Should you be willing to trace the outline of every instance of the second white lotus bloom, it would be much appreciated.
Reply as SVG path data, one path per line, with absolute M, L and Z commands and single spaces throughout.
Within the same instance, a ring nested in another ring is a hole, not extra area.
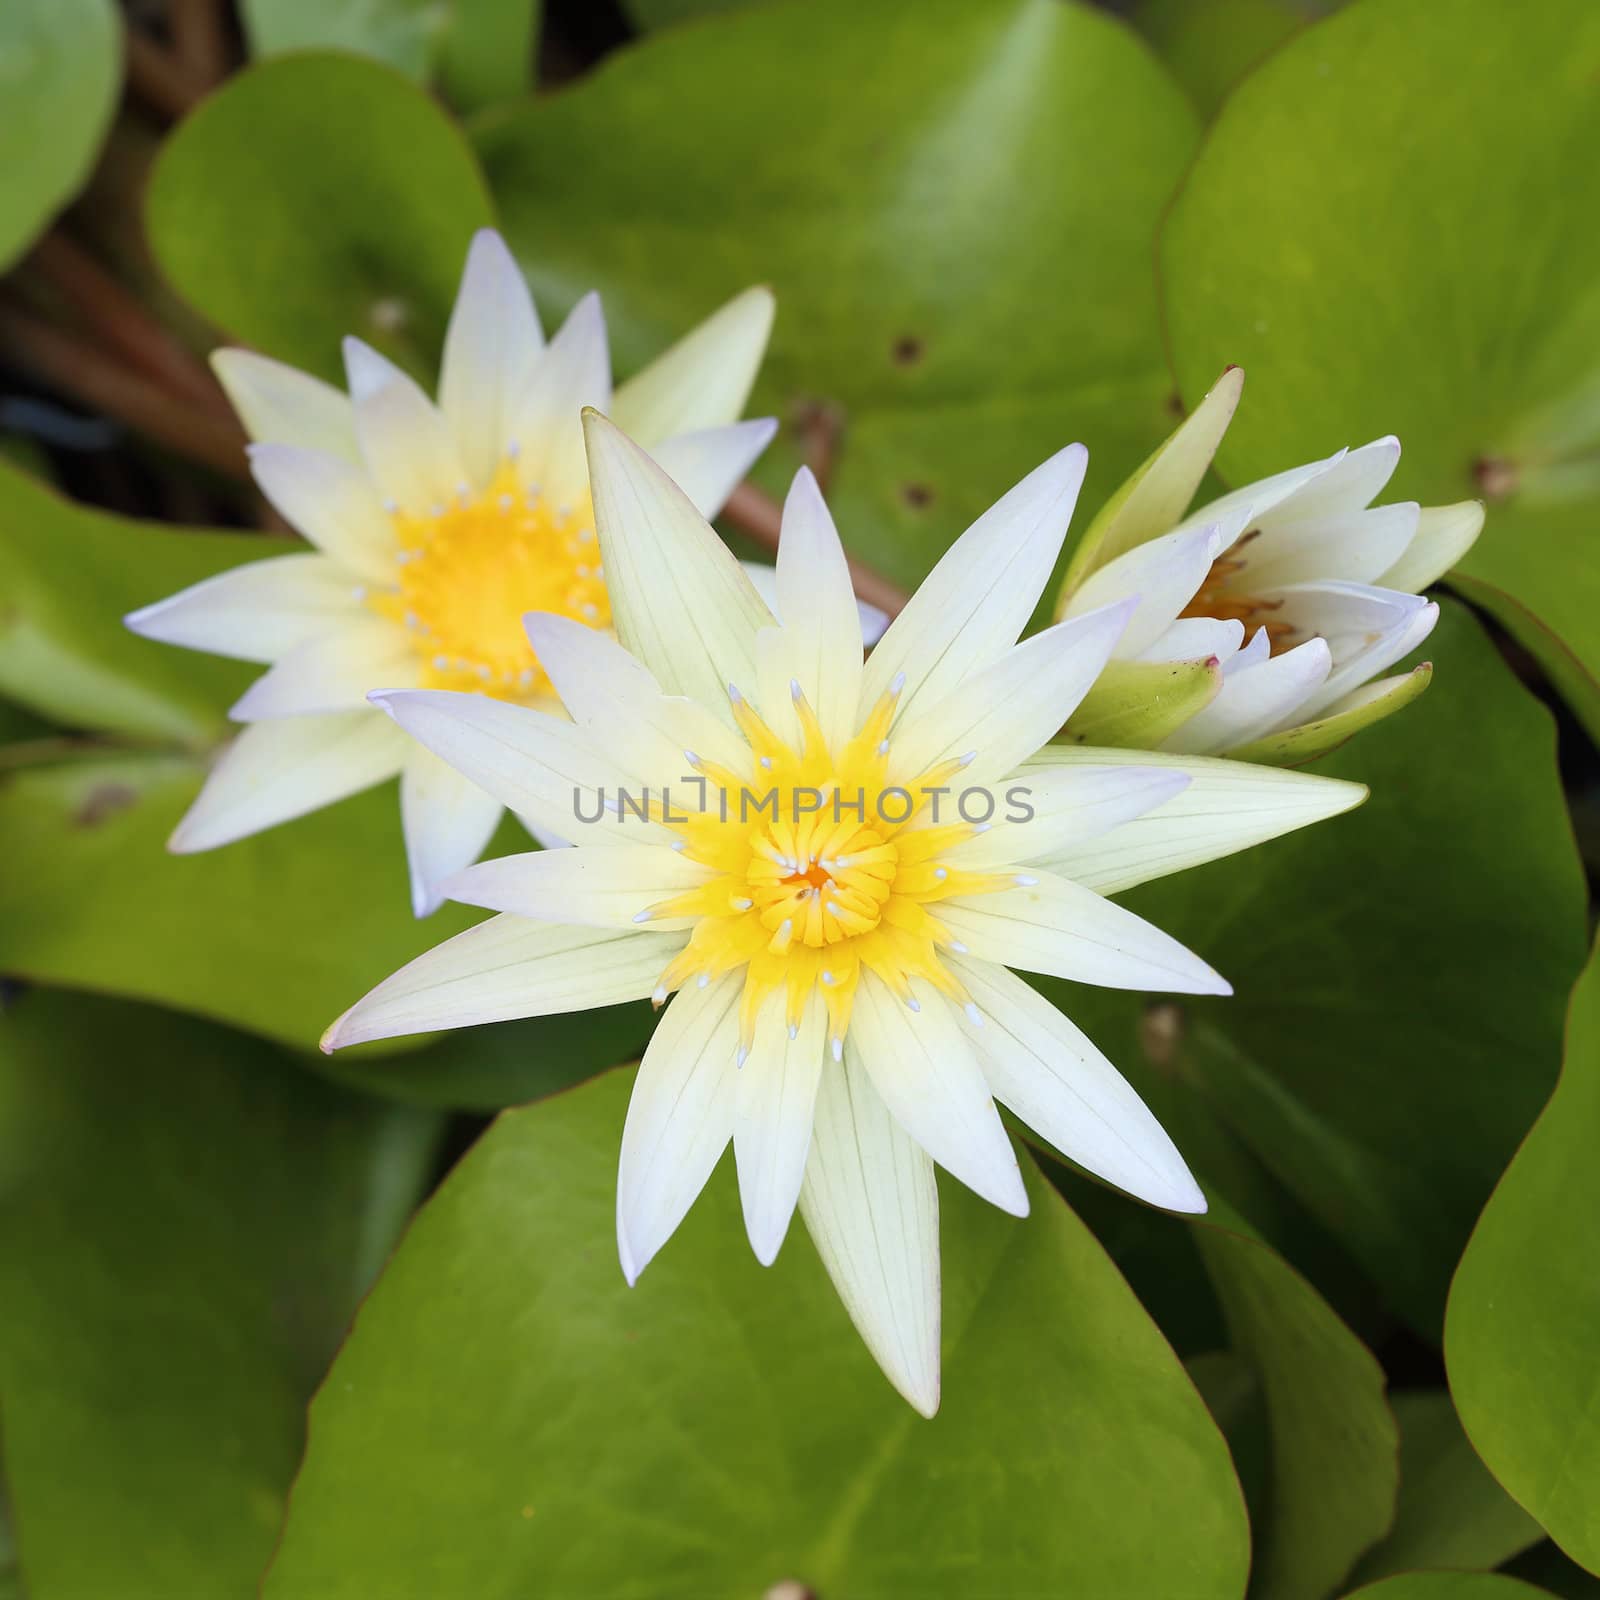
M 1008 967 L 1113 987 L 1220 995 L 1228 986 L 1205 962 L 1104 895 L 1346 811 L 1366 794 L 1358 785 L 1222 761 L 1047 744 L 1110 657 L 1132 607 L 1116 605 L 1016 642 L 1052 571 L 1082 478 L 1086 453 L 1073 445 L 1036 470 L 956 541 L 863 665 L 863 635 L 838 535 L 810 474 L 800 473 L 785 506 L 777 571 L 780 623 L 690 499 L 612 424 L 586 417 L 597 521 L 620 643 L 559 616 L 530 616 L 529 633 L 570 718 L 478 696 L 412 690 L 378 696 L 402 727 L 521 816 L 573 839 L 577 847 L 485 861 L 446 885 L 452 897 L 502 913 L 415 960 L 358 1003 L 327 1032 L 325 1049 L 393 1035 L 575 1010 L 675 992 L 641 1062 L 622 1139 L 616 1241 L 630 1283 L 670 1237 L 731 1140 L 750 1243 L 763 1263 L 775 1258 L 797 1205 L 852 1318 L 888 1377 L 917 1409 L 931 1415 L 939 1396 L 939 1261 L 935 1163 L 1007 1212 L 1025 1214 L 1029 1198 L 996 1099 L 1081 1165 L 1158 1207 L 1200 1212 L 1206 1201 L 1176 1149 L 1131 1087 L 1085 1035 Z
M 218 352 L 213 364 L 251 436 L 250 467 L 262 492 L 314 549 L 244 565 L 131 615 L 127 625 L 153 639 L 271 665 L 230 711 L 245 727 L 223 754 L 170 844 L 174 852 L 207 851 L 319 808 L 397 775 L 414 910 L 423 916 L 440 904 L 440 881 L 477 858 L 502 815 L 502 805 L 408 739 L 366 699 L 370 690 L 401 685 L 446 688 L 530 704 L 556 704 L 548 675 L 525 637 L 523 614 L 550 611 L 602 630 L 612 615 L 596 537 L 579 418 L 585 404 L 608 409 L 654 447 L 703 512 L 714 514 L 773 435 L 771 420 L 738 422 L 772 327 L 773 297 L 760 287 L 743 292 L 615 392 L 600 298 L 586 295 L 547 345 L 524 277 L 499 235 L 485 230 L 473 240 L 446 337 L 437 405 L 398 367 L 357 339 L 344 342 L 349 397 L 312 377 L 242 349 Z
M 1072 617 L 1136 594 L 1140 601 L 1105 676 L 1079 714 L 1081 737 L 1182 752 L 1215 753 L 1293 764 L 1320 755 L 1374 720 L 1402 707 L 1426 687 L 1431 667 L 1372 682 L 1428 638 L 1439 608 L 1419 593 L 1459 560 L 1481 531 L 1484 510 L 1477 501 L 1427 509 L 1413 502 L 1373 505 L 1398 465 L 1401 443 L 1392 436 L 1277 474 L 1186 512 L 1238 404 L 1244 373 L 1232 367 L 1189 418 L 1101 511 L 1076 552 L 1059 599 L 1057 617 Z

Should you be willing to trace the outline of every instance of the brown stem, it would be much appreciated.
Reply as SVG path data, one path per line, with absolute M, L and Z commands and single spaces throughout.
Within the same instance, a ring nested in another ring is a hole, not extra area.
M 215 87 L 228 75 L 230 51 L 219 0 L 169 0 L 169 28 L 175 53 L 182 67 L 196 84 L 205 90 Z
M 175 121 L 184 116 L 202 96 L 203 90 L 190 81 L 189 74 L 170 52 L 136 27 L 130 26 L 125 30 L 127 73 L 129 84 L 140 99 L 167 119 Z
M 723 508 L 723 514 L 756 543 L 769 552 L 777 553 L 781 520 L 781 506 L 753 484 L 746 482 L 735 489 Z M 857 558 L 847 556 L 853 586 L 858 597 L 894 616 L 903 609 L 909 598 L 906 592 Z
M 223 400 L 221 390 L 204 366 L 177 344 L 129 290 L 58 228 L 45 236 L 26 263 L 47 279 L 83 318 L 89 329 L 132 365 L 176 394 L 208 409 L 219 408 Z
M 176 396 L 109 358 L 94 346 L 7 303 L 0 303 L 0 345 L 53 387 L 90 408 L 114 418 L 159 443 L 233 477 L 246 477 L 245 436 L 237 423 L 227 415 L 204 412 L 188 399 Z

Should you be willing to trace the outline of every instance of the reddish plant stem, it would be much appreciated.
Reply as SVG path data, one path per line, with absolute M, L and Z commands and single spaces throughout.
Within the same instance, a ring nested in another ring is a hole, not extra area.
M 218 84 L 228 75 L 231 54 L 220 0 L 169 0 L 169 26 L 175 54 L 181 66 L 198 87 L 207 92 Z
M 167 49 L 136 27 L 130 25 L 125 31 L 126 68 L 128 82 L 135 95 L 164 118 L 173 121 L 181 119 L 203 95 L 203 89 L 191 81 L 184 68 Z
M 246 478 L 245 436 L 238 424 L 226 414 L 207 412 L 185 397 L 179 397 L 110 358 L 94 346 L 7 303 L 0 303 L 0 341 L 20 362 L 53 387 L 90 408 L 115 419 L 165 446 L 235 478 Z
M 174 393 L 206 408 L 221 408 L 222 392 L 205 367 L 174 340 L 149 313 L 140 301 L 114 276 L 58 228 L 45 236 L 26 263 L 50 283 L 83 319 L 89 331 L 128 362 Z

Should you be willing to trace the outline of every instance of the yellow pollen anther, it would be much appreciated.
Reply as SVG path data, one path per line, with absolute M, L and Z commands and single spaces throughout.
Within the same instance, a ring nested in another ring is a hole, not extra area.
M 574 506 L 555 507 L 535 489 L 524 488 L 508 461 L 485 489 L 475 492 L 464 485 L 454 501 L 421 518 L 391 509 L 399 547 L 393 588 L 367 593 L 367 604 L 408 629 L 426 687 L 468 691 L 514 700 L 547 699 L 554 691 L 525 634 L 522 618 L 530 611 L 553 612 L 601 629 L 610 625 L 610 609 L 602 571 L 594 559 L 592 511 L 587 499 Z

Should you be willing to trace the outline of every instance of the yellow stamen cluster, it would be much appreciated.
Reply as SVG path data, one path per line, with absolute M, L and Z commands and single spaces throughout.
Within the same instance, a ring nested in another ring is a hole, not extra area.
M 740 1061 L 750 1048 L 759 1015 L 769 996 L 782 989 L 791 1038 L 813 994 L 820 991 L 827 1008 L 832 1052 L 839 1059 L 862 971 L 872 972 L 912 1009 L 919 1009 L 911 981 L 920 978 L 966 1007 L 974 1021 L 981 1021 L 963 986 L 941 961 L 940 950 L 965 953 L 931 908 L 943 899 L 1010 888 L 1018 876 L 966 870 L 940 858 L 986 826 L 933 821 L 930 795 L 966 763 L 947 761 L 908 781 L 891 782 L 888 732 L 902 684 L 898 680 L 843 749 L 833 752 L 797 682 L 790 687 L 801 736 L 798 751 L 777 735 L 735 687 L 729 689 L 735 716 L 751 748 L 752 768 L 747 777 L 685 752 L 705 783 L 703 805 L 685 814 L 660 805 L 651 816 L 678 834 L 674 847 L 716 873 L 707 883 L 645 911 L 638 920 L 694 919 L 690 942 L 663 974 L 653 997 L 659 1005 L 673 989 L 745 968 L 740 1017 Z
M 599 629 L 610 625 L 611 614 L 588 496 L 579 504 L 556 506 L 538 491 L 521 485 L 511 463 L 506 463 L 488 487 L 477 494 L 464 489 L 455 501 L 422 518 L 394 512 L 399 547 L 395 587 L 369 593 L 368 604 L 406 627 L 422 664 L 424 687 L 484 693 L 502 699 L 539 700 L 554 692 L 527 639 L 522 620 L 528 611 L 555 612 Z
M 1238 620 L 1245 626 L 1247 639 L 1259 628 L 1266 629 L 1271 653 L 1275 655 L 1288 648 L 1297 631 L 1293 624 L 1276 619 L 1274 615 L 1282 606 L 1282 600 L 1265 600 L 1242 589 L 1240 575 L 1249 568 L 1245 547 L 1259 535 L 1260 529 L 1250 529 L 1215 560 L 1200 588 L 1180 615 L 1189 618 L 1208 618 L 1221 621 Z

